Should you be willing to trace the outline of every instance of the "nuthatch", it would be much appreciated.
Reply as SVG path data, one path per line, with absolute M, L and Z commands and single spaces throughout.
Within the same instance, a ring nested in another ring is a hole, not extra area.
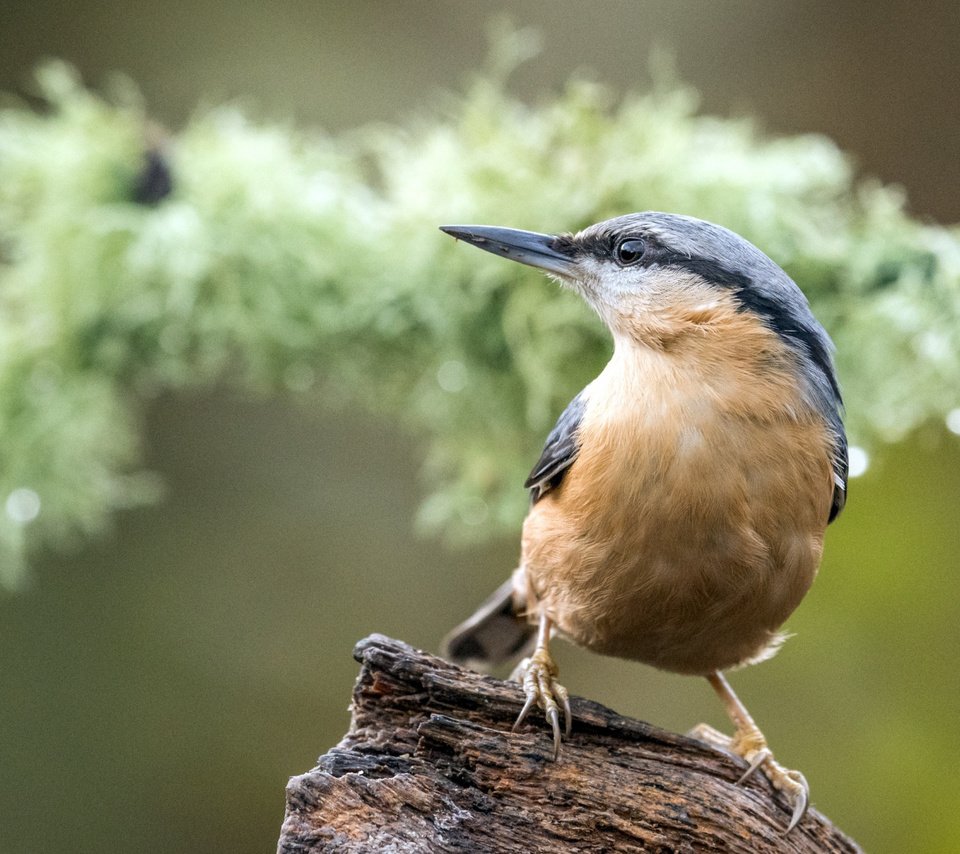
M 485 250 L 540 269 L 581 295 L 611 330 L 615 349 L 607 366 L 563 411 L 526 483 L 533 499 L 523 527 L 520 567 L 444 644 L 451 658 L 469 663 L 496 664 L 534 648 L 517 669 L 527 699 L 516 725 L 538 704 L 553 728 L 554 758 L 559 756 L 561 711 L 568 736 L 572 720 L 568 698 L 547 645 L 555 632 L 588 649 L 679 673 L 705 675 L 724 703 L 736 730 L 732 739 L 702 724 L 694 734 L 747 760 L 743 781 L 760 769 L 794 807 L 788 832 L 803 818 L 810 792 L 803 776 L 776 763 L 761 732 L 721 672 L 770 657 L 784 639 L 778 630 L 810 588 L 820 563 L 825 529 L 843 507 L 846 493 L 847 447 L 829 337 L 813 316 L 802 292 L 780 267 L 747 240 L 720 226 L 683 216 L 648 211 L 604 221 L 574 235 L 548 235 L 489 226 L 444 226 L 442 231 Z

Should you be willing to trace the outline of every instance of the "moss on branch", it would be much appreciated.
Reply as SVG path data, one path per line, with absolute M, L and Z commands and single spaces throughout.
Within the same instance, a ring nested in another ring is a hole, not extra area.
M 682 212 L 724 223 L 761 246 L 794 276 L 835 339 L 854 443 L 894 440 L 960 404 L 960 242 L 958 230 L 918 222 L 907 215 L 901 190 L 858 178 L 848 157 L 824 136 L 768 137 L 749 120 L 702 116 L 692 90 L 673 83 L 618 97 L 598 84 L 575 79 L 558 97 L 528 106 L 505 91 L 503 69 L 530 44 L 523 32 L 508 34 L 492 71 L 414 122 L 366 128 L 337 138 L 250 120 L 232 106 L 199 113 L 180 131 L 158 141 L 132 85 L 104 98 L 83 87 L 65 66 L 52 63 L 38 72 L 43 109 L 14 104 L 0 113 L 0 502 L 17 497 L 0 516 L 0 578 L 15 583 L 29 545 L 99 528 L 116 508 L 155 496 L 155 484 L 138 473 L 138 406 L 145 396 L 164 389 L 228 381 L 246 389 L 309 395 L 319 404 L 358 404 L 405 425 L 426 446 L 424 522 L 455 537 L 482 538 L 518 526 L 527 499 L 519 485 L 557 413 L 605 361 L 610 347 L 600 323 L 574 295 L 559 291 L 536 273 L 457 247 L 435 229 L 443 222 L 485 222 L 546 231 L 575 229 L 609 216 L 646 208 Z M 143 168 L 150 150 L 170 167 L 171 193 L 144 197 Z

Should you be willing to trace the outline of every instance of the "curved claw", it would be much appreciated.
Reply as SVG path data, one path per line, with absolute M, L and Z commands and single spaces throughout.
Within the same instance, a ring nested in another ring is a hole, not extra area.
M 556 680 L 556 667 L 546 648 L 538 648 L 531 657 L 522 661 L 513 675 L 521 681 L 525 696 L 525 703 L 511 730 L 516 732 L 535 704 L 543 709 L 546 720 L 550 724 L 553 738 L 552 758 L 555 762 L 559 757 L 564 733 L 568 736 L 572 729 L 572 715 L 568 692 Z M 560 724 L 561 710 L 564 717 L 563 733 Z
M 750 778 L 768 760 L 773 759 L 773 754 L 767 747 L 757 752 L 759 753 L 752 759 L 748 768 L 737 781 L 738 785 L 742 784 Z
M 559 713 L 557 708 L 553 707 L 546 712 L 546 716 L 552 728 L 553 736 L 553 761 L 557 761 L 559 757 L 561 745 L 561 733 L 559 721 Z
M 511 731 L 515 733 L 526 718 L 537 699 L 536 694 L 529 694 L 523 707 L 512 727 Z
M 782 794 L 793 808 L 790 821 L 783 835 L 789 834 L 799 823 L 806 813 L 809 806 L 809 786 L 802 772 L 786 769 L 774 760 L 772 752 L 765 746 L 752 757 L 749 769 L 738 779 L 738 784 L 743 783 L 758 770 L 762 770 L 776 790 Z
M 806 813 L 809 807 L 809 786 L 804 776 L 799 772 L 792 772 L 791 777 L 798 785 L 799 791 L 796 795 L 796 801 L 790 822 L 783 836 L 787 836 L 799 823 Z
M 789 834 L 800 822 L 808 810 L 810 800 L 808 783 L 801 772 L 787 769 L 776 762 L 760 731 L 753 727 L 739 732 L 732 738 L 705 724 L 699 724 L 690 731 L 691 736 L 712 746 L 731 753 L 746 760 L 750 764 L 737 781 L 737 785 L 743 784 L 759 771 L 765 775 L 776 790 L 782 794 L 792 808 L 791 819 L 783 835 Z

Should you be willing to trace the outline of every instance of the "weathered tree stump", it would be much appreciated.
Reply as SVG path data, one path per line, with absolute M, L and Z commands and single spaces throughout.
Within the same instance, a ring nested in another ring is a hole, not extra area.
M 761 774 L 742 785 L 735 783 L 746 767 L 742 761 L 688 738 L 621 716 L 596 703 L 573 697 L 574 730 L 557 763 L 551 761 L 551 737 L 538 715 L 516 735 L 509 730 L 523 702 L 519 686 L 473 673 L 383 636 L 374 635 L 357 644 L 354 655 L 362 665 L 354 692 L 351 729 L 339 744 L 320 758 L 317 768 L 290 780 L 278 852 L 552 852 L 858 852 L 860 848 L 813 808 L 788 837 L 783 835 L 790 811 Z

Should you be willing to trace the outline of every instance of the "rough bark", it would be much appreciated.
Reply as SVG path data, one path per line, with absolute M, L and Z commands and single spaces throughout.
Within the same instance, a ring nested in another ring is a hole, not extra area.
M 557 763 L 551 761 L 551 738 L 539 715 L 514 735 L 509 730 L 523 702 L 519 686 L 473 673 L 383 636 L 374 635 L 357 644 L 354 655 L 362 666 L 354 691 L 351 729 L 339 744 L 320 758 L 317 768 L 290 780 L 278 852 L 554 852 L 858 852 L 858 846 L 812 808 L 795 830 L 783 836 L 790 811 L 762 775 L 738 786 L 745 763 L 699 742 L 617 714 L 596 703 L 573 697 L 574 731 Z

